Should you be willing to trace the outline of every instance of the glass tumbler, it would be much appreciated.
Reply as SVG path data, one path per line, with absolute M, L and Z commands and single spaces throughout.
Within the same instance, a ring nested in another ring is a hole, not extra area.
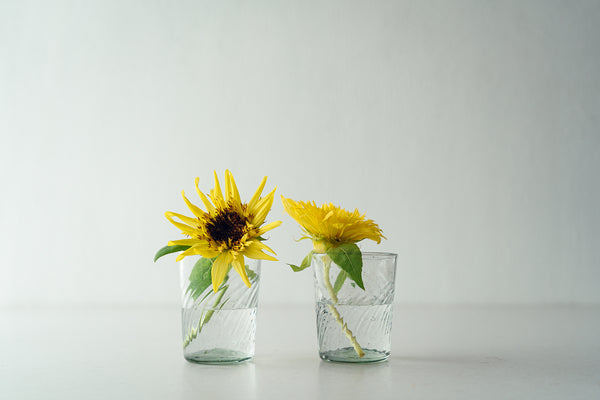
M 182 295 L 182 330 L 184 358 L 190 362 L 211 364 L 234 363 L 250 359 L 254 356 L 256 320 L 260 277 L 260 260 L 245 258 L 247 274 L 252 286 L 247 287 L 235 270 L 230 268 L 218 291 L 214 293 L 210 279 L 210 269 L 206 265 L 211 261 L 198 256 L 189 256 L 180 261 L 180 272 Z
M 312 261 L 314 276 L 316 303 L 316 317 L 319 348 L 319 355 L 324 360 L 337 362 L 360 363 L 383 361 L 389 357 L 391 349 L 392 310 L 394 296 L 396 264 L 397 255 L 392 253 L 362 252 L 362 277 L 365 290 L 357 286 L 337 264 L 327 254 L 314 254 Z

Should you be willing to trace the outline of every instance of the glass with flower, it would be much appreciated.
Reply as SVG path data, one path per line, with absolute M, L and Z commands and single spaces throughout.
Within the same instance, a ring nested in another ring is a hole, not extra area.
M 198 187 L 199 179 L 195 181 L 197 194 L 205 206 L 206 211 L 191 203 L 182 192 L 183 198 L 194 217 L 166 211 L 166 218 L 188 238 L 171 241 L 156 254 L 155 260 L 167 254 L 181 252 L 175 261 L 180 261 L 182 292 L 182 319 L 184 356 L 188 361 L 204 363 L 223 363 L 243 361 L 252 357 L 254 353 L 255 320 L 260 272 L 260 260 L 277 260 L 266 252 L 276 253 L 264 243 L 263 235 L 282 223 L 278 221 L 264 224 L 272 205 L 275 189 L 265 196 L 261 197 L 266 181 L 266 176 L 249 202 L 242 202 L 232 174 L 227 170 L 225 174 L 224 195 L 215 171 L 214 177 L 215 185 L 207 197 Z
M 365 239 L 369 239 L 379 243 L 384 236 L 378 225 L 357 211 L 351 212 L 331 204 L 325 204 L 318 206 L 313 202 L 296 201 L 282 197 L 282 201 L 286 212 L 300 224 L 304 233 L 303 238 L 311 239 L 314 249 L 305 257 L 300 266 L 290 265 L 294 271 L 300 271 L 312 265 L 314 269 L 317 319 L 317 330 L 319 342 L 319 355 L 323 360 L 342 362 L 372 362 L 385 360 L 389 357 L 391 344 L 392 303 L 394 294 L 396 255 L 387 253 L 361 253 L 357 243 Z
M 362 278 L 364 289 L 348 278 L 348 274 L 327 254 L 314 254 L 312 260 L 314 271 L 317 331 L 320 357 L 325 360 L 331 361 L 360 363 L 382 361 L 389 357 L 391 350 L 391 335 L 396 263 L 396 254 L 376 252 L 362 252 Z

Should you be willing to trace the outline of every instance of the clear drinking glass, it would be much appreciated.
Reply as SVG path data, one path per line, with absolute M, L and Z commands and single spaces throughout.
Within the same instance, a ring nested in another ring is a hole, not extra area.
M 317 329 L 320 357 L 324 360 L 342 362 L 360 363 L 382 361 L 389 357 L 391 349 L 392 310 L 394 295 L 396 263 L 397 255 L 390 253 L 362 252 L 363 266 L 362 275 L 365 291 L 360 288 L 325 254 L 314 254 L 312 260 L 315 282 Z
M 245 258 L 247 274 L 251 283 L 250 289 L 245 285 L 236 271 L 231 268 L 217 292 L 213 292 L 212 283 L 206 287 L 206 280 L 210 281 L 210 270 L 200 270 L 200 256 L 188 256 L 180 262 L 182 297 L 182 323 L 183 351 L 185 359 L 191 362 L 215 364 L 241 362 L 254 357 L 256 317 L 258 301 L 260 270 L 260 260 Z M 205 278 L 199 280 L 199 276 Z

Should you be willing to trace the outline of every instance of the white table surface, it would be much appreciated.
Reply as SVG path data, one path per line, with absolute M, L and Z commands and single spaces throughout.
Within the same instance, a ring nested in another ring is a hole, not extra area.
M 257 346 L 255 360 L 237 365 L 215 366 L 190 364 L 182 358 L 179 309 L 172 307 L 100 307 L 49 309 L 0 308 L 0 399 L 191 399 L 239 397 L 245 399 L 355 399 L 600 399 L 600 307 L 437 306 L 395 306 L 392 355 L 388 362 L 366 365 L 335 364 L 321 361 L 317 355 L 314 310 L 310 305 L 260 306 L 257 323 Z

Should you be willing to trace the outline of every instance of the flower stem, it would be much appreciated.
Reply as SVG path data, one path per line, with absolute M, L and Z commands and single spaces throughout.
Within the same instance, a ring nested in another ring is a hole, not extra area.
M 365 354 L 352 332 L 347 326 L 343 319 L 334 305 L 338 305 L 338 298 L 333 287 L 331 283 L 330 276 L 331 258 L 326 255 L 323 257 L 324 273 L 324 282 L 333 304 L 328 304 L 330 312 L 334 317 L 341 327 L 342 331 L 347 337 L 351 343 L 358 356 L 362 358 Z
M 185 338 L 183 342 L 183 347 L 184 349 L 190 344 L 192 340 L 196 338 L 201 331 L 204 325 L 209 322 L 213 315 L 215 311 L 215 309 L 219 304 L 228 288 L 228 285 L 225 285 L 226 279 L 220 288 L 212 308 L 205 313 L 200 319 L 197 328 L 192 328 Z

